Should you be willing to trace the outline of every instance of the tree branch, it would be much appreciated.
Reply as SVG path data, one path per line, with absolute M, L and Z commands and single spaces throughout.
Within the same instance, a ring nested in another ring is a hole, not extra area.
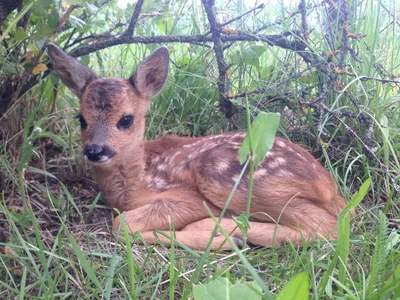
M 213 38 L 211 36 L 197 35 L 183 35 L 161 36 L 138 36 L 130 37 L 122 35 L 120 36 L 114 37 L 87 45 L 73 50 L 70 54 L 75 57 L 79 57 L 103 49 L 116 45 L 127 44 L 147 44 L 158 43 L 162 44 L 173 43 L 192 43 L 197 45 L 203 43 L 208 43 L 213 42 Z M 300 51 L 305 50 L 305 45 L 300 42 L 286 40 L 284 35 L 279 34 L 277 35 L 257 35 L 241 32 L 242 33 L 230 34 L 221 34 L 220 38 L 221 42 L 240 41 L 263 41 L 272 46 L 278 46 L 287 49 Z
M 257 10 L 260 9 L 260 10 L 264 8 L 265 6 L 262 2 L 261 4 L 246 12 L 224 23 L 220 24 L 220 26 L 221 28 L 226 26 L 238 20 L 252 12 Z M 205 35 L 209 35 L 211 32 L 212 31 L 208 31 Z
M 213 47 L 216 57 L 219 74 L 217 83 L 219 91 L 219 102 L 222 113 L 229 119 L 235 114 L 236 110 L 232 102 L 228 101 L 227 95 L 229 91 L 229 78 L 227 78 L 226 74 L 228 67 L 225 61 L 223 51 L 221 37 L 221 26 L 217 22 L 213 8 L 216 0 L 203 0 L 203 5 L 205 9 L 210 25 L 210 30 L 212 34 L 212 38 L 214 46 Z
M 139 17 L 144 0 L 138 0 L 138 2 L 137 2 L 129 24 L 128 28 L 123 34 L 128 36 L 132 36 Z

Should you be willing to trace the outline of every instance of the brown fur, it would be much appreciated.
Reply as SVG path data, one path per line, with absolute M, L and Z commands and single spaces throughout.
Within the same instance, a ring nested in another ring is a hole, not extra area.
M 190 247 L 204 250 L 215 225 L 205 210 L 203 202 L 207 203 L 215 215 L 219 215 L 242 169 L 239 160 L 238 151 L 246 133 L 230 133 L 198 138 L 186 138 L 174 136 L 163 137 L 153 141 L 144 141 L 145 115 L 149 106 L 149 100 L 162 89 L 168 74 L 168 52 L 166 48 L 160 48 L 142 62 L 129 80 L 110 78 L 95 78 L 92 72 L 82 65 L 78 73 L 80 82 L 89 82 L 77 92 L 78 84 L 71 83 L 71 73 L 76 69 L 77 61 L 72 58 L 68 65 L 69 56 L 54 46 L 50 46 L 49 53 L 53 59 L 60 76 L 81 99 L 80 113 L 89 126 L 81 132 L 84 146 L 91 144 L 106 145 L 116 154 L 106 163 L 92 165 L 96 179 L 109 205 L 121 211 L 126 211 L 125 221 L 132 233 L 140 231 L 148 244 L 157 242 L 152 231 L 157 229 L 169 232 L 171 220 L 175 226 L 177 240 Z M 276 138 L 273 147 L 255 172 L 251 210 L 252 219 L 248 233 L 248 243 L 265 246 L 278 245 L 286 241 L 299 242 L 303 239 L 315 238 L 319 235 L 335 238 L 338 213 L 345 207 L 345 202 L 338 192 L 336 184 L 328 172 L 304 149 L 284 139 Z M 247 170 L 231 201 L 226 217 L 221 224 L 227 232 L 233 232 L 234 241 L 240 241 L 241 232 L 229 216 L 240 215 L 246 208 L 249 174 Z M 115 124 L 125 115 L 134 115 L 134 123 L 128 130 L 119 130 Z M 224 243 L 224 237 L 219 235 L 214 238 L 212 248 L 216 249 Z M 118 228 L 121 221 L 119 216 L 114 219 L 114 227 Z M 160 240 L 168 244 L 171 240 L 159 235 Z M 229 244 L 225 243 L 223 249 L 229 249 Z

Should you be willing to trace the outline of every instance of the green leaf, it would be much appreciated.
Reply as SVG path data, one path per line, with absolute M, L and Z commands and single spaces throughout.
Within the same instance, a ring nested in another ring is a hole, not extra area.
M 239 284 L 232 285 L 227 278 L 222 278 L 220 277 L 206 284 L 198 285 L 194 287 L 194 300 L 199 300 L 257 300 L 262 298 L 261 288 L 255 282 Z
M 262 70 L 261 69 L 259 61 L 259 57 L 266 51 L 266 47 L 261 45 L 252 45 L 241 50 L 237 50 L 232 56 L 231 54 L 231 59 L 232 63 L 236 65 L 240 65 L 244 63 L 249 64 L 255 66 L 258 70 Z
M 242 51 L 242 56 L 243 62 L 254 66 L 260 71 L 261 67 L 259 61 L 259 57 L 266 51 L 266 47 L 265 46 L 257 45 L 253 45 L 246 48 Z
M 173 21 L 171 17 L 162 17 L 164 18 L 160 18 L 156 23 L 157 28 L 164 34 L 168 34 L 169 32 L 172 28 Z
M 50 35 L 52 32 L 52 30 L 45 20 L 41 20 L 37 25 L 36 30 L 32 36 L 33 40 L 38 41 L 42 40 L 47 41 L 47 39 Z
M 274 142 L 275 136 L 279 126 L 280 122 L 280 113 L 271 113 L 261 112 L 252 123 L 251 128 L 247 133 L 245 138 L 240 149 L 239 148 L 240 163 L 243 164 L 246 160 L 248 155 L 251 154 L 249 132 L 251 132 L 252 147 L 252 151 L 255 156 L 255 168 L 264 159 L 267 153 L 272 147 Z
M 18 74 L 18 66 L 6 61 L 2 69 L 3 72 L 9 74 Z
M 380 118 L 380 123 L 382 128 L 382 132 L 387 140 L 389 137 L 389 126 L 388 117 L 387 119 L 386 115 L 382 115 L 381 120 Z
M 63 1 L 67 4 L 74 5 L 81 5 L 85 4 L 86 1 L 82 0 L 65 0 Z
M 97 13 L 98 9 L 95 5 L 89 4 L 85 4 L 86 6 L 86 8 L 89 13 L 89 14 L 93 15 Z
M 250 223 L 249 225 L 248 219 L 245 213 L 242 213 L 239 217 L 235 217 L 235 216 L 232 217 L 235 222 L 239 228 L 240 228 L 242 232 L 247 232 L 247 229 L 250 228 Z
M 236 51 L 230 58 L 231 58 L 231 62 L 235 65 L 239 65 L 243 63 L 242 57 L 240 51 Z
M 16 31 L 14 37 L 16 41 L 20 41 L 27 37 L 27 35 L 22 27 L 19 27 Z
M 49 10 L 47 18 L 47 23 L 49 27 L 52 31 L 56 29 L 58 25 L 60 20 L 59 15 L 57 8 L 51 8 L 53 9 Z
M 103 290 L 103 288 L 98 279 L 91 265 L 87 259 L 84 254 L 80 249 L 77 243 L 72 235 L 67 231 L 66 230 L 67 235 L 72 246 L 79 260 L 81 266 L 86 273 L 88 277 L 96 286 L 99 290 Z
M 252 45 L 248 47 L 245 50 L 247 54 L 248 55 L 252 54 L 254 59 L 254 57 L 259 58 L 266 50 L 267 49 L 266 46 L 260 45 Z
M 34 4 L 32 9 L 31 12 L 34 15 L 43 17 L 47 17 L 48 13 L 48 10 L 55 6 L 55 4 L 54 0 L 41 0 L 39 1 L 33 2 Z
M 303 272 L 298 274 L 292 279 L 292 280 L 288 282 L 284 288 L 278 295 L 276 299 L 277 300 L 291 300 L 289 299 L 298 300 L 308 300 L 309 298 L 309 278 L 307 272 Z
M 371 178 L 368 178 L 362 185 L 359 190 L 359 192 L 353 195 L 351 200 L 342 211 L 339 215 L 338 219 L 341 220 L 352 210 L 356 208 L 367 193 L 371 184 L 372 180 Z
M 394 292 L 391 299 L 399 299 L 398 297 L 400 294 L 400 279 L 399 281 L 400 275 L 400 265 L 398 265 L 390 277 L 389 280 L 386 281 L 385 285 L 378 290 L 373 294 L 368 296 L 368 299 L 373 300 L 383 299 L 385 295 L 389 293 Z M 397 293 L 397 295 L 394 294 Z
M 253 45 L 244 49 L 242 52 L 243 61 L 246 63 L 252 64 L 254 60 L 258 60 L 261 55 L 266 51 L 266 48 L 263 46 L 257 45 Z
M 330 262 L 327 270 L 322 277 L 321 282 L 318 288 L 321 293 L 325 290 L 329 279 L 332 274 L 337 262 L 340 256 L 342 261 L 339 265 L 339 279 L 344 278 L 346 271 L 347 262 L 350 249 L 350 220 L 351 216 L 350 212 L 357 207 L 368 191 L 371 183 L 371 178 L 368 178 L 361 186 L 358 193 L 354 194 L 350 202 L 346 206 L 340 213 L 338 217 L 338 238 L 337 247 L 334 255 Z
M 82 29 L 86 24 L 86 22 L 77 17 L 70 15 L 69 20 L 72 27 L 77 28 L 78 28 Z

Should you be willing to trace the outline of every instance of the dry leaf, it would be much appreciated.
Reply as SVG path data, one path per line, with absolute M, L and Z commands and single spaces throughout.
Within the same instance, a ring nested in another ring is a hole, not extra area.
M 13 213 L 24 213 L 25 211 L 24 207 L 20 206 L 14 206 L 10 205 L 9 207 L 8 205 L 8 210 Z
M 21 278 L 23 275 L 23 271 L 21 267 L 16 267 L 13 271 L 13 275 L 14 277 Z
M 4 249 L 4 253 L 9 256 L 14 257 L 18 257 L 18 256 L 14 250 L 10 247 L 9 246 L 5 246 Z
M 32 71 L 33 76 L 34 75 L 37 75 L 48 70 L 48 68 L 45 64 L 41 63 L 39 64 L 35 67 L 34 68 Z
M 33 51 L 27 51 L 27 52 L 24 57 L 25 59 L 25 63 L 30 62 L 34 56 L 33 53 Z

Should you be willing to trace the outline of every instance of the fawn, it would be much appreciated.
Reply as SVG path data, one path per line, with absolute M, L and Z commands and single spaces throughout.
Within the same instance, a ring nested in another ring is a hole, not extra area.
M 160 47 L 140 63 L 129 79 L 99 78 L 95 73 L 53 44 L 48 44 L 48 52 L 53 61 L 55 70 L 66 86 L 80 98 L 80 119 L 84 156 L 91 164 L 97 182 L 109 206 L 126 212 L 125 221 L 132 233 L 139 231 L 147 243 L 153 244 L 157 242 L 152 230 L 166 231 L 169 235 L 170 222 L 174 223 L 177 240 L 191 248 L 205 249 L 215 225 L 207 213 L 203 201 L 207 204 L 215 216 L 219 216 L 241 171 L 238 152 L 245 135 L 241 132 L 194 138 L 167 136 L 151 141 L 144 141 L 145 125 L 145 116 L 150 104 L 150 100 L 160 92 L 168 78 L 169 60 L 168 47 Z M 278 246 L 287 241 L 296 242 L 315 238 L 319 235 L 335 238 L 338 213 L 345 207 L 345 200 L 339 193 L 335 182 L 327 170 L 306 150 L 286 140 L 276 137 L 274 144 L 265 159 L 255 171 L 251 210 L 250 228 L 247 237 L 248 243 L 264 246 Z M 242 234 L 231 217 L 239 215 L 246 210 L 249 175 L 247 170 L 239 185 L 220 225 L 228 232 L 232 232 L 231 239 L 240 247 Z M 210 248 L 231 249 L 223 235 L 217 233 Z M 119 216 L 113 220 L 114 229 L 118 228 L 121 221 Z M 158 239 L 167 244 L 172 241 L 159 234 Z

